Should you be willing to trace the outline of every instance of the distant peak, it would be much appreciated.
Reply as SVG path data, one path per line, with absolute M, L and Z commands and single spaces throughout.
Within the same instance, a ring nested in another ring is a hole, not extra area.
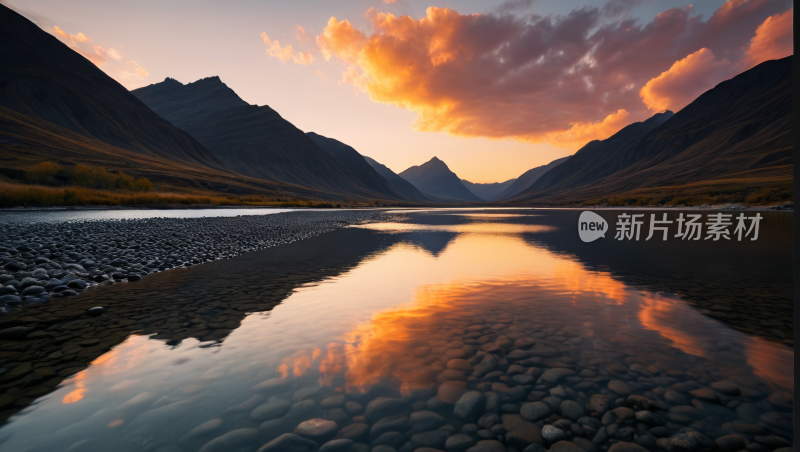
M 429 160 L 432 162 L 441 162 L 440 158 L 439 160 L 435 155 L 432 159 Z
M 175 84 L 182 85 L 182 83 L 173 78 L 167 77 L 166 77 L 163 82 L 163 83 L 168 84 Z

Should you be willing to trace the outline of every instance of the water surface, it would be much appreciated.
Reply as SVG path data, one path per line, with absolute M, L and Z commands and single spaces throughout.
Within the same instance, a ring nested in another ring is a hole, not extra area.
M 333 420 L 340 436 L 363 422 L 373 431 L 354 438 L 359 444 L 371 444 L 381 432 L 378 418 L 363 410 L 379 396 L 404 398 L 409 410 L 437 412 L 446 431 L 476 433 L 473 424 L 488 413 L 518 415 L 523 405 L 556 394 L 585 406 L 592 394 L 605 394 L 615 401 L 628 391 L 665 404 L 655 411 L 670 436 L 690 428 L 713 439 L 734 433 L 753 441 L 755 434 L 742 432 L 741 424 L 761 429 L 761 436 L 792 437 L 791 429 L 777 427 L 787 417 L 786 402 L 793 395 L 793 350 L 778 338 L 749 334 L 733 320 L 706 315 L 702 305 L 736 315 L 722 304 L 744 304 L 757 317 L 753 331 L 761 331 L 758 308 L 774 306 L 779 314 L 791 285 L 790 248 L 791 215 L 772 215 L 762 226 L 762 242 L 697 243 L 657 242 L 584 244 L 577 240 L 575 211 L 474 211 L 413 213 L 408 222 L 373 224 L 316 237 L 315 255 L 283 270 L 296 273 L 313 262 L 327 269 L 318 277 L 302 278 L 272 310 L 250 313 L 222 340 L 187 337 L 168 343 L 157 339 L 180 333 L 181 320 L 153 324 L 130 337 L 19 414 L 0 430 L 4 450 L 182 451 L 255 450 L 309 418 Z M 247 296 L 255 303 L 270 298 L 271 277 L 286 279 L 277 269 L 260 263 L 271 250 L 248 254 L 245 271 L 231 272 L 229 282 L 182 278 L 180 297 L 196 300 L 199 316 L 210 315 L 204 303 L 232 302 Z M 521 452 L 533 431 L 558 421 L 570 440 L 585 446 L 605 426 L 601 415 L 584 412 L 573 429 L 555 414 L 519 428 L 521 418 L 502 417 L 506 430 L 527 429 L 527 436 L 485 429 L 492 437 Z M 641 436 L 659 436 L 647 430 L 655 426 L 618 419 L 611 441 L 635 441 Z M 453 405 L 466 390 L 481 392 L 480 412 L 469 418 L 455 417 Z M 398 451 L 420 446 L 422 427 L 407 423 L 387 429 L 403 434 Z M 730 389 L 705 394 L 692 391 L 721 383 Z M 226 434 L 238 441 L 230 448 L 213 439 Z M 760 295 L 734 297 L 737 284 Z M 573 371 L 556 379 L 547 376 L 560 367 Z M 270 414 L 266 403 L 287 408 Z M 224 281 L 224 266 L 236 264 L 215 263 Z M 624 389 L 608 384 L 611 380 L 624 382 Z

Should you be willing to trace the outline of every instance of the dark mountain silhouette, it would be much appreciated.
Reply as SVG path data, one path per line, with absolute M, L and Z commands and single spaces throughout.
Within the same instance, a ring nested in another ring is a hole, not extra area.
M 504 182 L 488 183 L 473 183 L 464 179 L 461 180 L 464 186 L 468 188 L 471 192 L 480 198 L 487 201 L 494 200 L 496 196 L 512 184 L 516 179 L 517 178 L 511 179 Z
M 88 60 L 16 12 L 0 4 L 0 154 L 6 170 L 21 172 L 42 161 L 49 161 L 68 166 L 80 163 L 102 167 L 108 171 L 123 171 L 137 177 L 145 177 L 167 190 L 177 187 L 199 193 L 217 192 L 240 194 L 260 194 L 281 197 L 303 197 L 307 199 L 334 199 L 330 194 L 299 186 L 244 177 L 228 168 L 197 140 L 155 113 L 123 87 Z
M 408 197 L 415 199 L 420 199 L 425 201 L 429 201 L 431 200 L 418 190 L 415 186 L 398 175 L 384 165 L 367 156 L 362 156 L 372 168 L 391 183 L 396 189 Z
M 791 186 L 793 178 L 793 114 L 792 95 L 793 55 L 782 59 L 768 61 L 715 86 L 664 122 L 659 114 L 644 122 L 630 125 L 607 140 L 590 142 L 566 162 L 541 177 L 530 187 L 515 197 L 514 201 L 547 203 L 596 199 L 614 195 L 651 193 L 665 195 L 680 193 L 683 185 L 695 190 L 715 191 L 722 187 L 745 187 Z
M 455 202 L 481 202 L 483 200 L 467 189 L 455 173 L 451 171 L 444 162 L 433 156 L 432 159 L 420 166 L 413 166 L 400 173 L 399 176 L 410 182 L 423 193 L 427 195 L 431 195 L 440 200 Z
M 570 157 L 568 156 L 553 161 L 545 165 L 533 168 L 524 173 L 515 180 L 501 192 L 495 195 L 490 201 L 498 201 L 510 198 L 521 192 L 529 187 L 543 175 L 552 169 L 565 162 Z
M 395 198 L 418 202 L 429 202 L 429 200 L 416 190 L 416 195 L 412 194 L 407 194 L 399 190 L 388 180 L 373 168 L 364 157 L 353 148 L 337 140 L 320 135 L 313 132 L 307 132 L 306 135 L 318 146 L 330 155 L 335 158 L 345 171 L 350 175 L 352 179 L 364 181 L 365 185 L 378 192 L 383 193 Z
M 164 158 L 193 167 L 201 166 L 228 172 L 228 168 L 189 134 L 160 117 L 123 87 L 92 63 L 22 16 L 3 5 L 0 6 L 0 106 L 37 121 L 41 120 L 85 137 L 98 140 L 143 156 Z
M 397 199 L 396 193 L 378 190 L 371 181 L 359 179 L 359 174 L 346 171 L 336 159 L 320 148 L 300 130 L 268 106 L 249 105 L 217 77 L 209 77 L 185 85 L 169 77 L 162 82 L 137 89 L 131 92 L 157 113 L 175 125 L 188 132 L 210 150 L 220 160 L 236 172 L 252 177 L 302 185 L 335 193 L 362 198 Z

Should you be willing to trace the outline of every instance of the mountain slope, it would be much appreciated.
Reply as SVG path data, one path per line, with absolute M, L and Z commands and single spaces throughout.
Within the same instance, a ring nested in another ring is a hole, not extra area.
M 480 198 L 487 201 L 494 200 L 495 196 L 503 191 L 512 184 L 517 179 L 510 179 L 504 182 L 488 183 L 473 183 L 462 178 L 461 182 L 466 187 L 474 194 Z
M 411 183 L 424 194 L 429 194 L 443 201 L 469 202 L 481 202 L 483 200 L 467 189 L 455 173 L 451 171 L 444 162 L 433 156 L 432 159 L 420 166 L 413 166 L 400 173 L 399 176 Z
M 415 186 L 398 175 L 384 165 L 367 156 L 362 156 L 372 168 L 379 174 L 389 181 L 395 189 L 412 199 L 419 199 L 425 202 L 431 201 L 431 199 L 418 190 Z
M 747 186 L 746 180 L 758 181 L 759 186 L 776 183 L 780 185 L 790 181 L 793 164 L 793 120 L 792 89 L 793 55 L 779 60 L 768 61 L 717 85 L 670 118 L 635 139 L 622 140 L 620 136 L 627 128 L 607 140 L 589 143 L 565 163 L 544 175 L 526 190 L 515 197 L 515 201 L 555 202 L 590 199 L 634 191 L 654 190 L 658 187 L 672 187 L 664 193 L 676 193 L 681 191 L 673 187 L 699 183 Z
M 302 185 L 339 194 L 363 198 L 396 199 L 396 193 L 376 189 L 369 180 L 362 180 L 355 174 L 344 170 L 336 159 L 318 147 L 310 138 L 268 106 L 259 106 L 247 104 L 217 77 L 209 77 L 185 85 L 173 79 L 167 78 L 162 82 L 134 90 L 133 94 L 156 112 L 177 126 L 188 132 L 205 146 L 220 160 L 236 172 L 252 177 Z
M 0 4 L 0 105 L 30 118 L 39 118 L 69 131 L 119 147 L 141 155 L 166 158 L 184 165 L 228 171 L 226 167 L 195 139 L 156 114 L 129 92 L 92 63 L 17 13 Z
M 516 179 L 504 190 L 489 200 L 492 201 L 498 201 L 510 198 L 521 192 L 529 187 L 543 175 L 552 169 L 565 162 L 570 157 L 568 156 L 553 161 L 545 165 L 533 168 L 525 172 Z
M 364 157 L 353 148 L 337 140 L 320 135 L 313 132 L 307 132 L 306 135 L 318 146 L 330 155 L 335 158 L 340 165 L 353 179 L 357 179 L 363 181 L 370 188 L 378 192 L 387 194 L 395 198 L 418 202 L 429 202 L 420 192 L 417 196 L 409 196 L 395 188 L 393 184 L 375 170 L 367 161 Z

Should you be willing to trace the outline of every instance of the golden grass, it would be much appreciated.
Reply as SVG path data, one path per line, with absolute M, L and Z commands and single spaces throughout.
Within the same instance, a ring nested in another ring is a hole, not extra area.
M 153 205 L 205 205 L 238 206 L 289 207 L 339 207 L 341 206 L 318 201 L 300 201 L 288 202 L 284 200 L 257 195 L 235 196 L 208 195 L 164 192 L 151 192 L 145 193 L 128 190 L 105 190 L 80 187 L 53 187 L 38 185 L 29 185 L 0 181 L 0 207 L 25 206 L 76 206 L 99 205 L 118 206 Z

